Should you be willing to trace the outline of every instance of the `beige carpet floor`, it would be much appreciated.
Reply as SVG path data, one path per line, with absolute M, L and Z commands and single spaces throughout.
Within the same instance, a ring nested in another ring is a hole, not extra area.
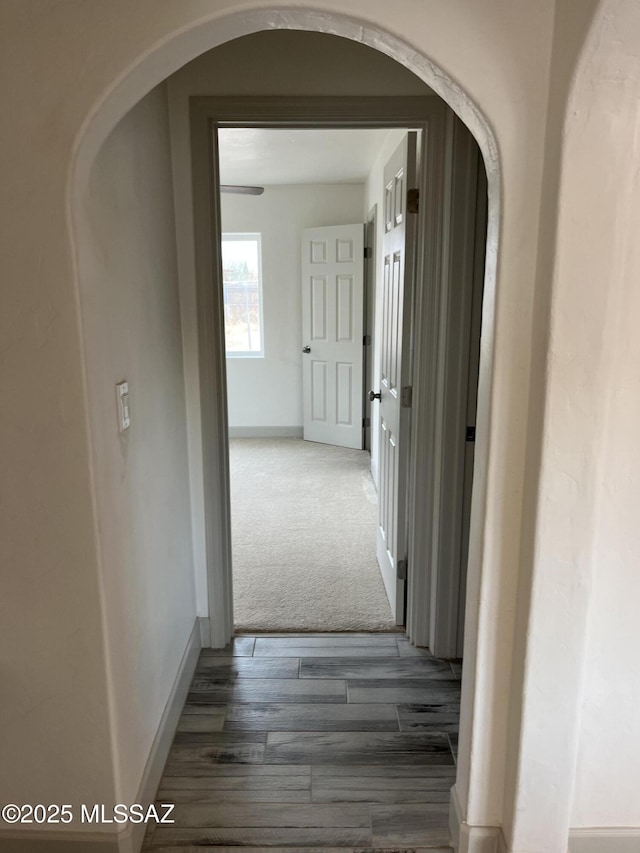
M 235 628 L 242 631 L 375 631 L 395 629 L 376 559 L 377 496 L 369 470 L 370 456 L 365 452 L 291 439 L 232 439 L 230 445 Z

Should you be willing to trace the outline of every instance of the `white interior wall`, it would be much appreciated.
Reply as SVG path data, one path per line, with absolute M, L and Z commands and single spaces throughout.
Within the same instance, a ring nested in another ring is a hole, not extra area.
M 86 235 L 90 235 L 93 252 L 84 256 L 82 301 L 94 473 L 100 532 L 100 557 L 112 706 L 113 746 L 117 777 L 117 801 L 135 803 L 146 760 L 196 617 L 190 516 L 185 402 L 166 88 L 161 85 L 148 94 L 113 130 L 94 162 L 84 211 Z M 129 383 L 131 427 L 121 434 L 117 429 L 115 383 L 126 379 Z
M 291 185 L 266 186 L 263 196 L 221 195 L 222 229 L 229 232 L 257 232 L 261 233 L 264 342 L 264 358 L 227 357 L 229 427 L 302 428 L 302 363 L 301 272 L 301 236 L 303 228 L 357 223 L 362 220 L 363 188 L 362 184 L 336 184 L 314 185 Z
M 640 311 L 640 186 L 637 173 L 640 160 L 640 8 L 635 0 L 606 1 L 598 11 L 575 80 L 568 122 L 561 210 L 556 328 L 552 341 L 552 384 L 557 388 L 557 435 L 553 446 L 557 480 L 565 479 L 564 489 L 553 489 L 566 500 L 562 516 L 568 529 L 560 540 L 561 556 L 571 560 L 570 542 L 580 558 L 574 582 L 590 594 L 576 780 L 571 821 L 574 827 L 635 827 L 628 849 L 640 849 L 640 669 L 638 665 L 638 603 L 640 599 L 640 529 L 638 518 L 640 399 L 638 376 L 640 344 L 637 328 Z M 589 533 L 573 524 L 588 512 Z M 564 319 L 570 315 L 575 319 L 569 334 Z M 576 463 L 584 474 L 576 478 Z M 585 551 L 576 551 L 580 539 Z
M 532 307 L 532 356 L 530 372 L 526 467 L 528 481 L 539 485 L 524 494 L 518 593 L 515 613 L 516 625 L 529 625 L 528 631 L 515 631 L 514 660 L 525 660 L 525 666 L 513 668 L 510 687 L 511 697 L 507 747 L 513 758 L 507 767 L 503 827 L 514 848 L 566 849 L 571 803 L 569 794 L 573 784 L 577 743 L 577 719 L 581 704 L 579 660 L 584 643 L 584 605 L 588 587 L 572 578 L 566 550 L 559 566 L 555 558 L 566 546 L 568 512 L 557 503 L 563 489 L 547 481 L 544 471 L 556 463 L 548 448 L 562 442 L 577 449 L 576 436 L 585 430 L 587 421 L 577 424 L 569 415 L 567 388 L 560 391 L 560 422 L 556 411 L 550 415 L 546 382 L 550 368 L 549 345 L 557 245 L 559 190 L 565 166 L 563 148 L 569 96 L 577 62 L 598 0 L 586 0 L 578 5 L 571 0 L 556 0 L 550 89 L 546 123 L 546 149 L 541 192 L 541 213 L 537 229 L 538 245 L 535 292 Z M 590 514 L 578 515 L 574 506 L 570 512 L 572 526 L 583 531 L 573 547 L 584 555 L 589 553 Z M 566 483 L 582 481 L 582 488 L 588 488 L 584 453 L 579 452 Z M 549 445 L 547 431 L 566 418 L 568 429 L 565 437 L 555 436 Z M 528 791 L 537 791 L 532 809 Z M 551 521 L 551 525 L 541 536 L 541 529 Z M 585 342 L 589 333 L 580 332 Z

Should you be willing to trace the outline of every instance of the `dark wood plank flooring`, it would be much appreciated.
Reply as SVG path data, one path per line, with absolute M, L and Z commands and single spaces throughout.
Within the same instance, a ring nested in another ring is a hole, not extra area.
M 174 825 L 150 826 L 143 848 L 151 853 L 186 853 L 205 850 L 283 853 L 296 849 L 311 853 L 375 851 L 413 853 L 449 851 L 448 817 L 449 791 L 455 780 L 461 665 L 435 659 L 425 650 L 415 649 L 402 634 L 287 634 L 236 638 L 226 649 L 202 651 L 158 791 L 157 802 L 175 803 Z

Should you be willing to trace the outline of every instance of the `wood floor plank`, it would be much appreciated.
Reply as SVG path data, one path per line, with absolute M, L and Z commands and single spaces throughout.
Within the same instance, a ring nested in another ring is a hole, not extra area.
M 303 853 L 453 853 L 452 848 L 438 846 L 420 847 L 394 846 L 381 848 L 365 847 L 329 847 L 305 846 Z M 162 846 L 144 847 L 143 850 L 152 850 L 156 853 L 201 853 L 214 850 L 218 853 L 239 853 L 238 846 L 209 845 L 197 846 L 167 846 L 162 843 Z M 274 846 L 266 847 L 242 846 L 242 853 L 294 853 L 291 847 L 278 847 Z
M 458 751 L 458 740 L 459 738 L 457 730 L 456 732 L 452 732 L 448 733 L 448 737 L 454 757 L 457 757 Z
M 459 703 L 434 704 L 433 705 L 415 704 L 400 704 L 396 707 L 401 731 L 411 731 L 418 730 L 448 732 L 457 732 L 459 727 L 460 707 Z
M 251 765 L 219 764 L 211 767 L 208 777 L 192 777 L 188 776 L 171 778 L 170 782 L 171 786 L 202 789 L 212 789 L 225 784 L 230 786 L 241 785 L 248 781 L 253 781 L 257 784 L 276 784 L 280 786 L 290 784 L 298 784 L 297 779 L 303 780 L 310 783 L 311 775 L 311 765 L 298 764 L 294 765 Z
M 380 848 L 364 847 L 329 847 L 305 846 L 304 853 L 452 853 L 452 847 L 419 847 L 402 845 Z M 238 846 L 229 847 L 217 844 L 200 846 L 166 846 L 162 843 L 162 846 L 144 847 L 144 850 L 153 849 L 155 853 L 201 853 L 214 850 L 218 853 L 239 853 Z M 291 847 L 277 847 L 273 846 L 267 847 L 242 846 L 242 853 L 294 853 Z
M 161 802 L 211 802 L 215 803 L 234 802 L 256 803 L 261 802 L 277 802 L 308 803 L 311 799 L 311 766 L 276 766 L 266 767 L 262 765 L 223 765 L 212 769 L 207 776 L 163 777 L 156 799 Z M 244 771 L 241 775 L 237 772 L 232 775 L 224 771 Z
M 301 704 L 293 703 L 283 704 L 266 703 L 262 704 L 228 705 L 224 731 L 287 731 L 291 732 L 306 731 L 316 732 L 329 731 L 399 731 L 395 704 L 366 705 L 348 704 L 323 704 L 315 703 Z
M 402 779 L 414 780 L 418 778 L 443 781 L 434 783 L 445 785 L 455 782 L 456 768 L 450 764 L 442 765 L 431 765 L 417 768 L 415 765 L 386 762 L 378 764 L 326 764 L 310 765 L 312 782 L 327 777 L 339 778 L 351 776 L 355 774 L 361 777 L 370 777 L 375 785 L 377 779 L 384 777 L 390 780 L 391 784 L 400 784 Z M 270 765 L 275 769 L 282 765 Z M 298 765 L 289 765 L 293 768 Z M 270 764 L 263 767 L 268 768 Z
M 232 656 L 205 656 L 200 657 L 195 673 L 198 679 L 211 677 L 220 679 L 239 678 L 298 678 L 299 658 L 263 658 Z
M 222 827 L 231 828 L 280 828 L 284 822 L 287 828 L 340 828 L 353 827 L 370 829 L 369 809 L 365 806 L 359 805 L 292 804 L 287 806 L 285 811 L 278 803 L 235 804 L 231 803 L 222 804 L 178 803 L 171 815 L 175 827 L 208 828 Z
M 203 648 L 201 652 L 201 656 L 252 656 L 255 644 L 255 636 L 239 636 L 233 638 L 228 645 L 219 649 Z
M 234 745 L 255 744 L 266 743 L 267 733 L 263 731 L 237 731 L 235 732 L 223 731 L 221 732 L 177 732 L 173 742 L 172 747 L 179 748 L 200 745 L 223 746 L 231 744 Z
M 257 638 L 254 653 L 254 657 L 325 657 L 329 656 L 352 657 L 356 656 L 377 657 L 399 657 L 398 647 L 394 635 L 373 635 L 368 637 L 333 637 L 319 638 L 315 637 L 290 639 L 286 638 Z
M 238 679 L 211 679 L 207 680 L 195 679 L 187 698 L 188 705 L 208 704 L 232 704 L 270 702 L 281 703 L 288 702 L 307 703 L 311 702 L 324 703 L 346 703 L 346 683 L 341 679 L 276 679 L 240 678 Z
M 431 705 L 456 703 L 460 701 L 460 681 L 453 679 L 445 680 L 396 679 L 392 682 L 386 679 L 351 679 L 347 681 L 348 688 L 349 702 L 356 703 L 377 703 L 418 704 Z
M 372 732 L 368 733 L 352 732 L 313 733 L 309 732 L 269 732 L 265 756 L 265 764 L 294 763 L 307 763 L 358 764 L 391 762 L 401 764 L 454 764 L 446 734 L 428 733 Z
M 182 718 L 192 715 L 204 716 L 209 715 L 214 715 L 217 711 L 226 714 L 226 704 L 211 704 L 204 701 L 197 704 L 192 704 L 187 701 L 182 710 Z
M 312 658 L 302 657 L 300 663 L 300 678 L 385 679 L 427 678 L 437 680 L 453 680 L 452 671 L 448 663 L 434 658 L 414 657 L 394 657 L 372 658 L 358 656 L 341 658 L 333 657 Z
M 414 789 L 400 790 L 389 788 L 358 787 L 358 780 L 354 780 L 354 783 L 347 788 L 336 788 L 329 786 L 316 785 L 312 786 L 311 803 L 358 803 L 371 805 L 384 804 L 449 804 L 451 796 L 450 789 L 442 790 L 423 791 Z
M 397 646 L 382 646 L 378 647 L 368 646 L 354 646 L 329 648 L 322 646 L 315 647 L 307 645 L 303 646 L 292 646 L 280 649 L 271 647 L 263 652 L 265 656 L 282 656 L 303 658 L 316 657 L 325 657 L 329 655 L 336 657 L 386 657 L 395 659 L 399 657 Z M 257 652 L 256 657 L 261 656 L 262 652 Z
M 193 845 L 199 853 L 209 844 L 217 850 L 226 846 L 236 849 L 241 846 L 244 853 L 247 847 L 266 847 L 272 853 L 274 847 L 288 848 L 287 853 L 292 853 L 291 848 L 304 848 L 304 853 L 308 853 L 307 848 L 340 848 L 365 847 L 367 853 L 375 853 L 371 849 L 371 831 L 369 827 L 269 828 L 184 828 L 158 827 L 152 837 L 151 851 L 169 844 L 179 845 L 180 853 L 184 851 L 184 845 Z M 383 853 L 392 853 L 387 847 Z M 408 853 L 405 847 L 402 853 Z
M 164 776 L 206 775 L 212 765 L 233 763 L 248 764 L 264 763 L 265 743 L 226 742 L 212 745 L 172 745 L 165 765 Z
M 223 706 L 215 706 L 206 714 L 192 714 L 183 712 L 178 722 L 176 732 L 217 732 L 222 731 L 226 715 L 226 708 Z
M 328 631 L 322 632 L 300 631 L 287 631 L 283 632 L 269 631 L 262 632 L 258 631 L 245 634 L 241 632 L 236 636 L 250 636 L 255 638 L 274 639 L 280 638 L 289 639 L 312 639 L 329 640 L 342 638 L 363 640 L 364 639 L 389 638 L 402 639 L 406 640 L 406 635 L 402 629 L 394 630 L 373 632 L 367 631 Z
M 461 678 L 462 674 L 462 661 L 450 661 L 450 665 L 455 677 Z
M 319 802 L 408 803 L 448 803 L 450 798 L 450 790 L 455 781 L 455 767 L 451 766 L 422 767 L 413 765 L 395 766 L 391 765 L 361 766 L 315 766 L 312 770 L 312 802 Z
M 157 801 L 176 804 L 181 803 L 204 804 L 239 803 L 252 805 L 258 803 L 275 803 L 300 804 L 311 803 L 311 788 L 280 788 L 272 786 L 267 787 L 254 785 L 246 788 L 232 788 L 224 787 L 213 790 L 174 789 L 168 788 L 158 792 Z M 380 802 L 404 802 L 407 800 L 384 800 Z M 339 800 L 318 800 L 318 802 L 342 802 Z M 283 810 L 283 820 L 286 814 Z
M 408 805 L 371 806 L 372 831 L 373 835 L 372 842 L 374 846 L 401 845 L 412 845 L 427 846 L 431 844 L 447 845 L 449 841 L 449 831 L 447 827 L 448 806 L 443 804 L 406 804 Z
M 290 645 L 317 646 L 331 648 L 346 646 L 390 646 L 397 645 L 398 640 L 407 641 L 404 635 L 391 632 L 387 633 L 348 632 L 336 633 L 325 632 L 327 633 L 288 633 L 278 637 L 271 634 L 258 636 L 259 645 L 266 648 L 272 641 L 276 645 Z
M 150 827 L 143 849 L 160 853 L 196 853 L 207 849 L 234 853 L 291 853 L 292 848 L 316 853 L 447 853 L 449 792 L 456 774 L 457 721 L 460 698 L 460 662 L 441 662 L 397 634 L 291 635 L 238 636 L 225 649 L 203 650 L 177 729 L 158 792 L 158 802 L 176 802 L 179 825 Z

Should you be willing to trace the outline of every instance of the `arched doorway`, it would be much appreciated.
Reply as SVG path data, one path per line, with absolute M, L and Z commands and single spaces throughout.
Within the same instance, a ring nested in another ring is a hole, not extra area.
M 427 59 L 418 57 L 414 51 L 386 34 L 370 31 L 363 37 L 358 29 L 362 40 L 398 59 L 453 104 L 474 132 L 483 150 L 489 182 L 489 258 L 495 258 L 498 229 L 499 172 L 495 145 L 492 134 L 478 112 L 453 82 L 432 66 Z M 84 186 L 93 157 L 104 138 L 120 116 L 147 91 L 152 80 L 158 80 L 158 65 L 149 59 L 139 66 L 105 101 L 89 122 L 78 149 L 70 196 L 76 249 L 81 257 L 91 239 L 84 233 L 79 210 Z M 257 31 L 264 27 L 273 25 L 269 13 L 244 15 L 240 14 L 229 16 L 223 27 L 220 22 L 211 23 L 209 46 L 239 35 Z M 347 38 L 354 37 L 353 23 L 347 19 L 331 18 L 303 11 L 287 15 L 286 27 L 321 31 L 330 28 L 332 32 Z M 485 312 L 485 338 L 487 345 L 484 350 L 482 375 L 485 383 L 489 382 L 492 332 L 491 309 Z M 213 519 L 220 511 L 219 498 L 212 480 L 208 481 L 205 473 L 204 492 L 208 507 L 204 517 Z M 478 521 L 482 518 L 483 497 L 486 485 L 483 478 L 486 467 L 482 459 L 478 468 L 481 477 L 476 480 L 475 510 Z M 478 455 L 486 454 L 487 446 L 482 444 L 482 416 L 486 417 L 488 403 L 481 388 L 481 401 Z M 487 277 L 487 287 L 490 292 L 495 285 L 494 270 L 490 265 Z M 211 528 L 207 537 L 209 550 L 216 547 L 216 538 Z M 479 542 L 471 541 L 474 560 L 479 561 Z M 200 364 L 205 366 L 211 363 L 207 353 L 200 351 Z M 187 37 L 182 33 L 180 40 L 186 51 Z M 199 34 L 201 48 L 205 28 L 204 24 Z M 211 467 L 216 468 L 220 460 L 212 459 Z M 480 593 L 473 585 L 472 599 Z M 475 643 L 472 637 L 468 642 L 475 650 Z M 223 640 L 228 628 L 222 627 Z M 161 48 L 154 60 L 160 60 Z M 472 680 L 467 688 L 473 690 Z M 220 625 L 222 620 L 216 620 L 215 625 Z

